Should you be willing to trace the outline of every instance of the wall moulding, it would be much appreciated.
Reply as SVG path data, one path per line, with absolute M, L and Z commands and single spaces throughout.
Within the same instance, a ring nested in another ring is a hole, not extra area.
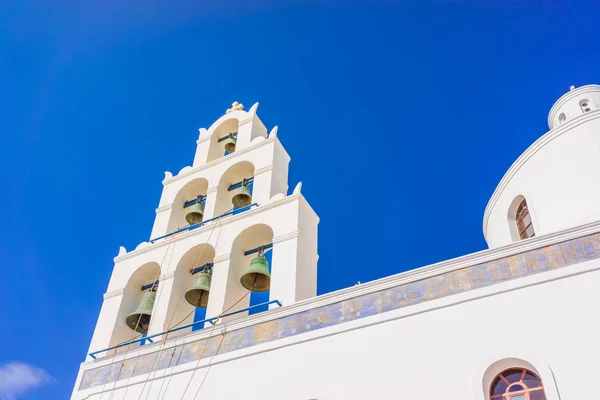
M 255 149 L 272 143 L 279 140 L 276 137 L 274 138 L 269 138 L 263 141 L 258 142 L 240 150 L 230 154 L 225 157 L 221 157 L 206 164 L 196 167 L 187 170 L 181 174 L 174 176 L 171 178 L 163 180 L 163 185 L 165 186 L 172 183 L 190 176 L 200 171 L 206 170 L 218 164 L 228 162 L 254 150 Z
M 600 230 L 597 225 L 593 232 L 580 231 L 579 236 L 557 235 L 554 242 L 533 248 L 518 251 L 506 256 L 468 265 L 458 263 L 459 267 L 448 271 L 425 274 L 401 274 L 386 280 L 363 284 L 260 314 L 241 318 L 228 323 L 223 336 L 209 336 L 211 332 L 191 338 L 189 342 L 179 344 L 163 351 L 150 353 L 85 371 L 79 389 L 86 389 L 150 372 L 150 367 L 159 356 L 154 370 L 160 370 L 219 355 L 228 353 L 322 329 L 418 305 L 427 307 L 427 303 L 472 291 L 553 271 L 563 270 L 566 276 L 566 268 L 600 258 Z M 534 284 L 529 280 L 523 280 L 523 285 Z

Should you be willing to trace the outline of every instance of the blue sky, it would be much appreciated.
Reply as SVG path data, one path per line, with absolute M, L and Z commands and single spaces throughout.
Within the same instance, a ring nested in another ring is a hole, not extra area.
M 0 197 L 0 379 L 16 381 L 22 386 L 0 387 L 0 398 L 10 392 L 19 399 L 65 399 L 70 395 L 79 365 L 84 359 L 119 245 L 130 250 L 149 237 L 165 169 L 175 173 L 192 162 L 199 127 L 209 127 L 235 99 L 248 107 L 260 101 L 259 114 L 269 129 L 278 124 L 280 138 L 291 156 L 290 187 L 303 180 L 303 192 L 321 218 L 319 244 L 319 294 L 487 248 L 482 233 L 482 215 L 490 195 L 508 167 L 532 142 L 547 131 L 546 116 L 553 102 L 573 85 L 600 83 L 600 54 L 595 48 L 598 2 L 498 1 L 265 1 L 242 5 L 229 1 L 128 1 L 80 2 L 24 0 L 16 2 L 0 1 L 0 179 L 4 185 Z

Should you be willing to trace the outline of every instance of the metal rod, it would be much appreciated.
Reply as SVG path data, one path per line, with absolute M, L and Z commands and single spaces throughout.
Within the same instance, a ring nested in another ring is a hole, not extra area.
M 234 212 L 238 214 L 246 211 L 259 204 L 254 203 L 247 206 L 237 209 L 229 211 L 221 215 L 212 218 L 194 225 L 191 225 L 180 229 L 165 235 L 149 240 L 152 244 L 156 241 L 166 238 L 181 232 L 196 229 L 208 223 L 223 217 L 233 214 Z
M 159 282 L 159 280 L 155 281 L 157 282 L 151 283 L 142 287 L 141 290 L 142 291 L 146 291 L 144 290 L 150 289 L 154 286 L 158 286 Z
M 96 354 L 126 346 L 139 342 L 146 340 L 150 341 L 150 343 L 154 343 L 151 339 L 165 334 L 174 332 L 194 326 L 202 323 L 209 322 L 214 325 L 213 321 L 217 320 L 219 317 L 213 317 L 209 318 L 179 327 L 170 329 L 170 330 L 127 342 L 108 348 L 90 353 L 89 354 L 90 358 L 96 359 Z M 256 308 L 263 306 L 273 304 L 277 304 L 280 308 L 282 305 L 279 300 L 273 300 L 271 301 L 248 307 L 241 310 L 236 311 L 226 314 L 222 315 L 221 318 L 237 314 Z
M 229 138 L 230 136 L 230 135 L 234 137 L 232 138 L 236 138 L 238 133 L 239 132 L 231 132 L 227 135 L 223 136 L 223 137 L 218 139 L 218 142 L 221 142 Z
M 228 191 L 231 191 L 241 187 L 243 182 L 243 179 L 242 181 L 235 183 L 229 186 Z M 253 183 L 254 179 L 254 177 L 249 177 L 251 178 L 246 178 L 246 181 L 247 185 Z
M 183 208 L 186 208 L 191 206 L 195 204 L 197 204 L 198 200 L 202 201 L 203 202 L 205 201 L 207 196 L 205 195 L 200 195 L 195 199 L 193 199 L 185 202 Z
M 206 269 L 210 268 L 214 266 L 214 263 L 208 263 L 201 266 L 195 268 L 191 270 L 191 274 L 193 275 L 202 271 Z
M 247 256 L 251 254 L 257 253 L 259 252 L 259 248 L 262 248 L 264 251 L 273 247 L 273 243 L 272 243 L 264 245 L 260 246 L 259 246 L 253 249 L 244 252 L 244 256 Z

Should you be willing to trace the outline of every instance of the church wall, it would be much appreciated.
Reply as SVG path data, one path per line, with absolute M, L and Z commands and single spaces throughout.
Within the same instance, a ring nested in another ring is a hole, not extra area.
M 117 388 L 111 399 L 137 398 L 144 389 L 143 399 L 187 399 L 200 398 L 229 399 L 358 400 L 380 398 L 434 399 L 439 398 L 485 400 L 487 389 L 486 376 L 500 371 L 489 371 L 489 366 L 505 359 L 517 360 L 508 363 L 530 366 L 544 381 L 548 400 L 585 398 L 593 392 L 600 350 L 597 340 L 600 334 L 600 235 L 600 224 L 592 224 L 576 231 L 556 234 L 466 256 L 304 301 L 281 309 L 215 328 L 210 339 L 201 350 L 207 357 L 177 365 L 171 361 L 177 347 L 161 356 L 162 368 L 153 372 L 90 387 L 79 376 L 72 399 L 100 399 L 102 392 Z M 321 329 L 306 329 L 305 333 L 293 334 L 279 322 L 281 338 L 277 329 L 255 328 L 246 340 L 258 342 L 248 347 L 232 348 L 234 333 L 240 328 L 247 329 L 280 314 L 279 321 L 289 318 L 294 321 L 294 329 L 304 330 L 302 315 L 310 326 L 316 320 L 325 323 Z M 404 295 L 394 309 L 385 310 L 387 302 L 377 303 L 389 293 Z M 82 370 L 108 364 L 112 359 L 82 364 Z M 151 354 L 155 345 L 139 351 Z M 443 277 L 431 287 L 431 279 Z M 223 344 L 219 339 L 224 332 Z

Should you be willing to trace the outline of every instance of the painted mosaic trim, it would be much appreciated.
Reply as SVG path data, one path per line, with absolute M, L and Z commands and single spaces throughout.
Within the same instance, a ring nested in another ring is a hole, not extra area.
M 508 257 L 450 272 L 430 278 L 421 280 L 298 313 L 293 315 L 228 332 L 224 336 L 220 335 L 178 346 L 85 371 L 80 386 L 82 390 L 155 371 L 199 360 L 204 358 L 237 350 L 362 318 L 472 290 L 600 258 L 600 235 L 595 234 Z

